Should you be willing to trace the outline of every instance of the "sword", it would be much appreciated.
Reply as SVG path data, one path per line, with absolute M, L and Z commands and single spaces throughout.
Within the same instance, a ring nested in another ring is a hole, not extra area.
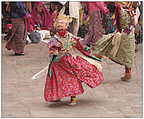
M 38 76 L 47 69 L 48 69 L 48 66 L 46 66 L 46 67 L 39 71 L 39 72 L 32 76 L 32 80 L 37 80 L 37 76 Z

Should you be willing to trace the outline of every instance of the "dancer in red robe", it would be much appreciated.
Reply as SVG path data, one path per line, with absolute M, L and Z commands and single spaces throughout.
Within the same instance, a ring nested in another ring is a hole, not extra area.
M 48 72 L 46 80 L 44 94 L 45 100 L 50 102 L 57 101 L 65 97 L 71 97 L 71 100 L 70 105 L 73 105 L 77 103 L 76 95 L 82 94 L 84 91 L 82 84 L 83 83 L 87 84 L 90 88 L 94 88 L 101 84 L 104 79 L 103 77 L 103 73 L 101 71 L 101 65 L 96 61 L 92 59 L 88 58 L 89 55 L 84 49 L 80 43 L 80 38 L 77 37 L 73 35 L 67 31 L 68 24 L 70 23 L 71 19 L 67 16 L 63 15 L 59 15 L 56 20 L 55 25 L 54 25 L 57 31 L 55 35 L 51 39 L 48 44 L 49 52 L 51 56 L 51 61 L 49 65 Z

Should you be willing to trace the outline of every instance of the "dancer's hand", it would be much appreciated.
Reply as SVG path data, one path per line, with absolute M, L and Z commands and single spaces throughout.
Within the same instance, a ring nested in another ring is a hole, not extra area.
M 58 55 L 58 50 L 49 50 L 48 53 L 52 55 Z

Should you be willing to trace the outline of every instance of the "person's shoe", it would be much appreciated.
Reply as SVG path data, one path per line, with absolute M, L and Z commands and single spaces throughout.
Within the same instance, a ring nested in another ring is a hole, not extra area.
M 61 100 L 59 99 L 57 100 L 53 100 L 48 103 L 50 104 L 57 104 L 61 103 Z
M 61 100 L 59 99 L 57 100 L 49 101 L 52 102 L 61 102 Z
M 59 98 L 58 100 L 54 100 L 53 102 L 61 102 L 61 100 Z
M 12 50 L 9 48 L 7 48 L 7 50 Z
M 29 43 L 27 39 L 26 41 L 26 45 L 30 44 Z
M 121 77 L 122 82 L 123 81 L 127 81 L 131 80 L 131 76 L 127 75 L 123 76 L 125 77 Z
M 15 56 L 23 56 L 25 54 L 23 53 L 15 53 Z
M 72 106 L 77 104 L 77 98 L 71 98 L 71 103 L 70 101 L 69 105 Z
M 10 50 L 12 49 L 6 46 L 5 48 L 8 50 Z
M 138 48 L 136 48 L 135 51 L 136 54 L 138 52 Z

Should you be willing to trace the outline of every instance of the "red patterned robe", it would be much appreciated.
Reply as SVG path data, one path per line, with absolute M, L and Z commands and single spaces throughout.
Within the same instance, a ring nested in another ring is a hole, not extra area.
M 85 52 L 79 41 L 79 38 L 78 38 L 67 32 L 64 36 L 62 36 L 56 35 L 55 38 L 56 38 L 58 42 L 49 43 L 49 48 L 53 46 L 58 47 L 61 45 L 59 50 L 59 54 L 56 56 L 52 56 L 52 59 L 50 63 L 48 72 L 45 85 L 44 93 L 44 97 L 46 101 L 52 101 L 60 99 L 64 97 L 70 96 L 74 96 L 80 94 L 82 94 L 84 91 L 82 84 L 82 82 L 87 84 L 89 87 L 94 88 L 100 84 L 104 80 L 102 72 L 98 70 L 98 68 L 93 64 L 89 63 L 86 59 L 81 56 L 87 55 L 89 54 Z M 75 51 L 81 51 L 77 54 Z M 81 55 L 78 54 L 81 52 L 82 53 Z

